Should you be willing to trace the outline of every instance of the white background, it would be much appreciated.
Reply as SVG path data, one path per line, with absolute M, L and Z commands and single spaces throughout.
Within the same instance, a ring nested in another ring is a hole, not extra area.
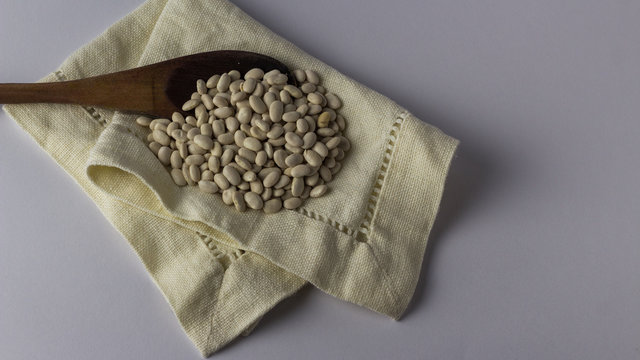
M 239 7 L 298 46 L 350 76 L 399 102 L 413 113 L 462 141 L 428 248 L 416 294 L 400 323 L 308 288 L 276 307 L 249 337 L 239 339 L 214 356 L 220 359 L 640 359 L 640 20 L 639 1 L 554 0 L 328 1 L 234 0 Z M 201 357 L 181 329 L 170 308 L 125 240 L 107 222 L 79 187 L 4 113 L 0 115 L 0 359 L 197 359 Z M 35 1 L 0 0 L 0 82 L 31 82 L 54 70 L 67 56 L 141 3 L 133 0 Z

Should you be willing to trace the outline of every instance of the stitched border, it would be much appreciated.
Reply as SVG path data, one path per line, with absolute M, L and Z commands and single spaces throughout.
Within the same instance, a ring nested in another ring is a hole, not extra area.
M 392 156 L 394 152 L 401 126 L 408 115 L 408 112 L 404 111 L 397 115 L 396 121 L 393 124 L 387 138 L 387 142 L 385 148 L 381 165 L 373 188 L 369 197 L 367 211 L 359 228 L 358 232 L 363 234 L 367 239 L 371 230 L 371 223 L 378 205 L 379 197 L 389 166 Z
M 295 211 L 303 215 L 318 221 L 323 222 L 330 225 L 337 230 L 342 232 L 352 237 L 355 233 L 355 231 L 347 226 L 340 223 L 326 216 L 310 210 L 303 208 L 299 208 L 295 210 Z
M 107 122 L 106 120 L 94 107 L 84 106 L 81 105 L 82 109 L 86 111 L 91 118 L 96 121 L 102 125 L 106 127 L 107 126 Z M 63 70 L 58 70 L 54 72 L 55 75 L 59 81 L 68 81 L 67 77 L 66 76 L 62 71 Z
M 243 255 L 245 254 L 245 251 L 240 249 L 227 249 L 221 245 L 216 242 L 212 237 L 196 231 L 197 234 L 204 244 L 210 251 L 212 255 L 223 267 L 225 272 L 229 266 Z
M 389 131 L 381 165 L 367 203 L 367 210 L 357 230 L 351 228 L 329 217 L 304 208 L 299 208 L 294 211 L 318 221 L 325 223 L 342 232 L 350 236 L 355 236 L 356 240 L 362 242 L 368 241 L 371 228 L 371 223 L 374 217 L 377 207 L 382 186 L 386 177 L 390 162 L 393 154 L 400 130 L 402 124 L 409 115 L 408 111 L 402 111 L 397 116 Z

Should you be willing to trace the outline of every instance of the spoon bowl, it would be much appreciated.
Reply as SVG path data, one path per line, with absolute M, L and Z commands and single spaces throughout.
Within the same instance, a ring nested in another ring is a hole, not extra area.
M 281 62 L 268 56 L 251 52 L 232 50 L 223 50 L 189 55 L 123 71 L 81 79 L 60 82 L 27 84 L 21 83 L 0 84 L 0 104 L 31 103 L 61 103 L 100 107 L 128 112 L 140 113 L 157 117 L 170 117 L 173 112 L 182 112 L 182 104 L 187 101 L 195 90 L 195 84 L 198 79 L 206 79 L 215 74 L 220 74 L 236 69 L 242 74 L 253 68 L 262 68 L 265 72 L 276 69 L 288 76 L 291 83 L 295 81 L 288 68 Z

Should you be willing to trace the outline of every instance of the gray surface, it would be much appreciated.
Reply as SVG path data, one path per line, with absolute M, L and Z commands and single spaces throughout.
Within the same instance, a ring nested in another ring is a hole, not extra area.
M 315 1 L 311 2 L 236 0 L 236 4 L 271 28 L 343 72 L 398 101 L 421 118 L 462 140 L 412 305 L 402 321 L 396 322 L 309 288 L 278 306 L 248 338 L 240 339 L 218 354 L 218 359 L 338 359 L 640 359 L 640 195 L 639 144 L 640 130 L 640 3 L 633 1 L 512 1 Z M 73 182 L 4 112 L 0 114 L 0 359 L 199 359 L 199 355 L 180 328 L 165 301 L 128 245 Z M 32 81 L 55 69 L 69 53 L 94 37 L 140 1 L 0 1 L 0 81 Z

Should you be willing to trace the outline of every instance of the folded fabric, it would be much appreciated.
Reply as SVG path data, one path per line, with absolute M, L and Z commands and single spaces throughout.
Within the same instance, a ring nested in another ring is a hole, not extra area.
M 167 171 L 146 146 L 132 115 L 96 108 L 67 105 L 5 105 L 6 111 L 79 183 L 113 225 L 129 241 L 168 300 L 185 331 L 204 356 L 208 356 L 256 323 L 268 310 L 308 282 L 332 295 L 398 319 L 411 299 L 418 278 L 427 241 L 438 208 L 448 168 L 458 142 L 437 129 L 418 120 L 394 102 L 352 80 L 278 36 L 225 0 L 150 0 L 67 59 L 59 69 L 42 81 L 63 81 L 127 69 L 193 53 L 225 49 L 253 51 L 277 58 L 291 68 L 312 69 L 320 74 L 325 85 L 344 100 L 341 111 L 347 122 L 346 135 L 353 143 L 340 172 L 331 183 L 331 191 L 321 198 L 309 200 L 300 209 L 268 215 L 258 211 L 237 212 L 224 204 L 218 196 L 205 195 L 195 187 L 176 187 Z

